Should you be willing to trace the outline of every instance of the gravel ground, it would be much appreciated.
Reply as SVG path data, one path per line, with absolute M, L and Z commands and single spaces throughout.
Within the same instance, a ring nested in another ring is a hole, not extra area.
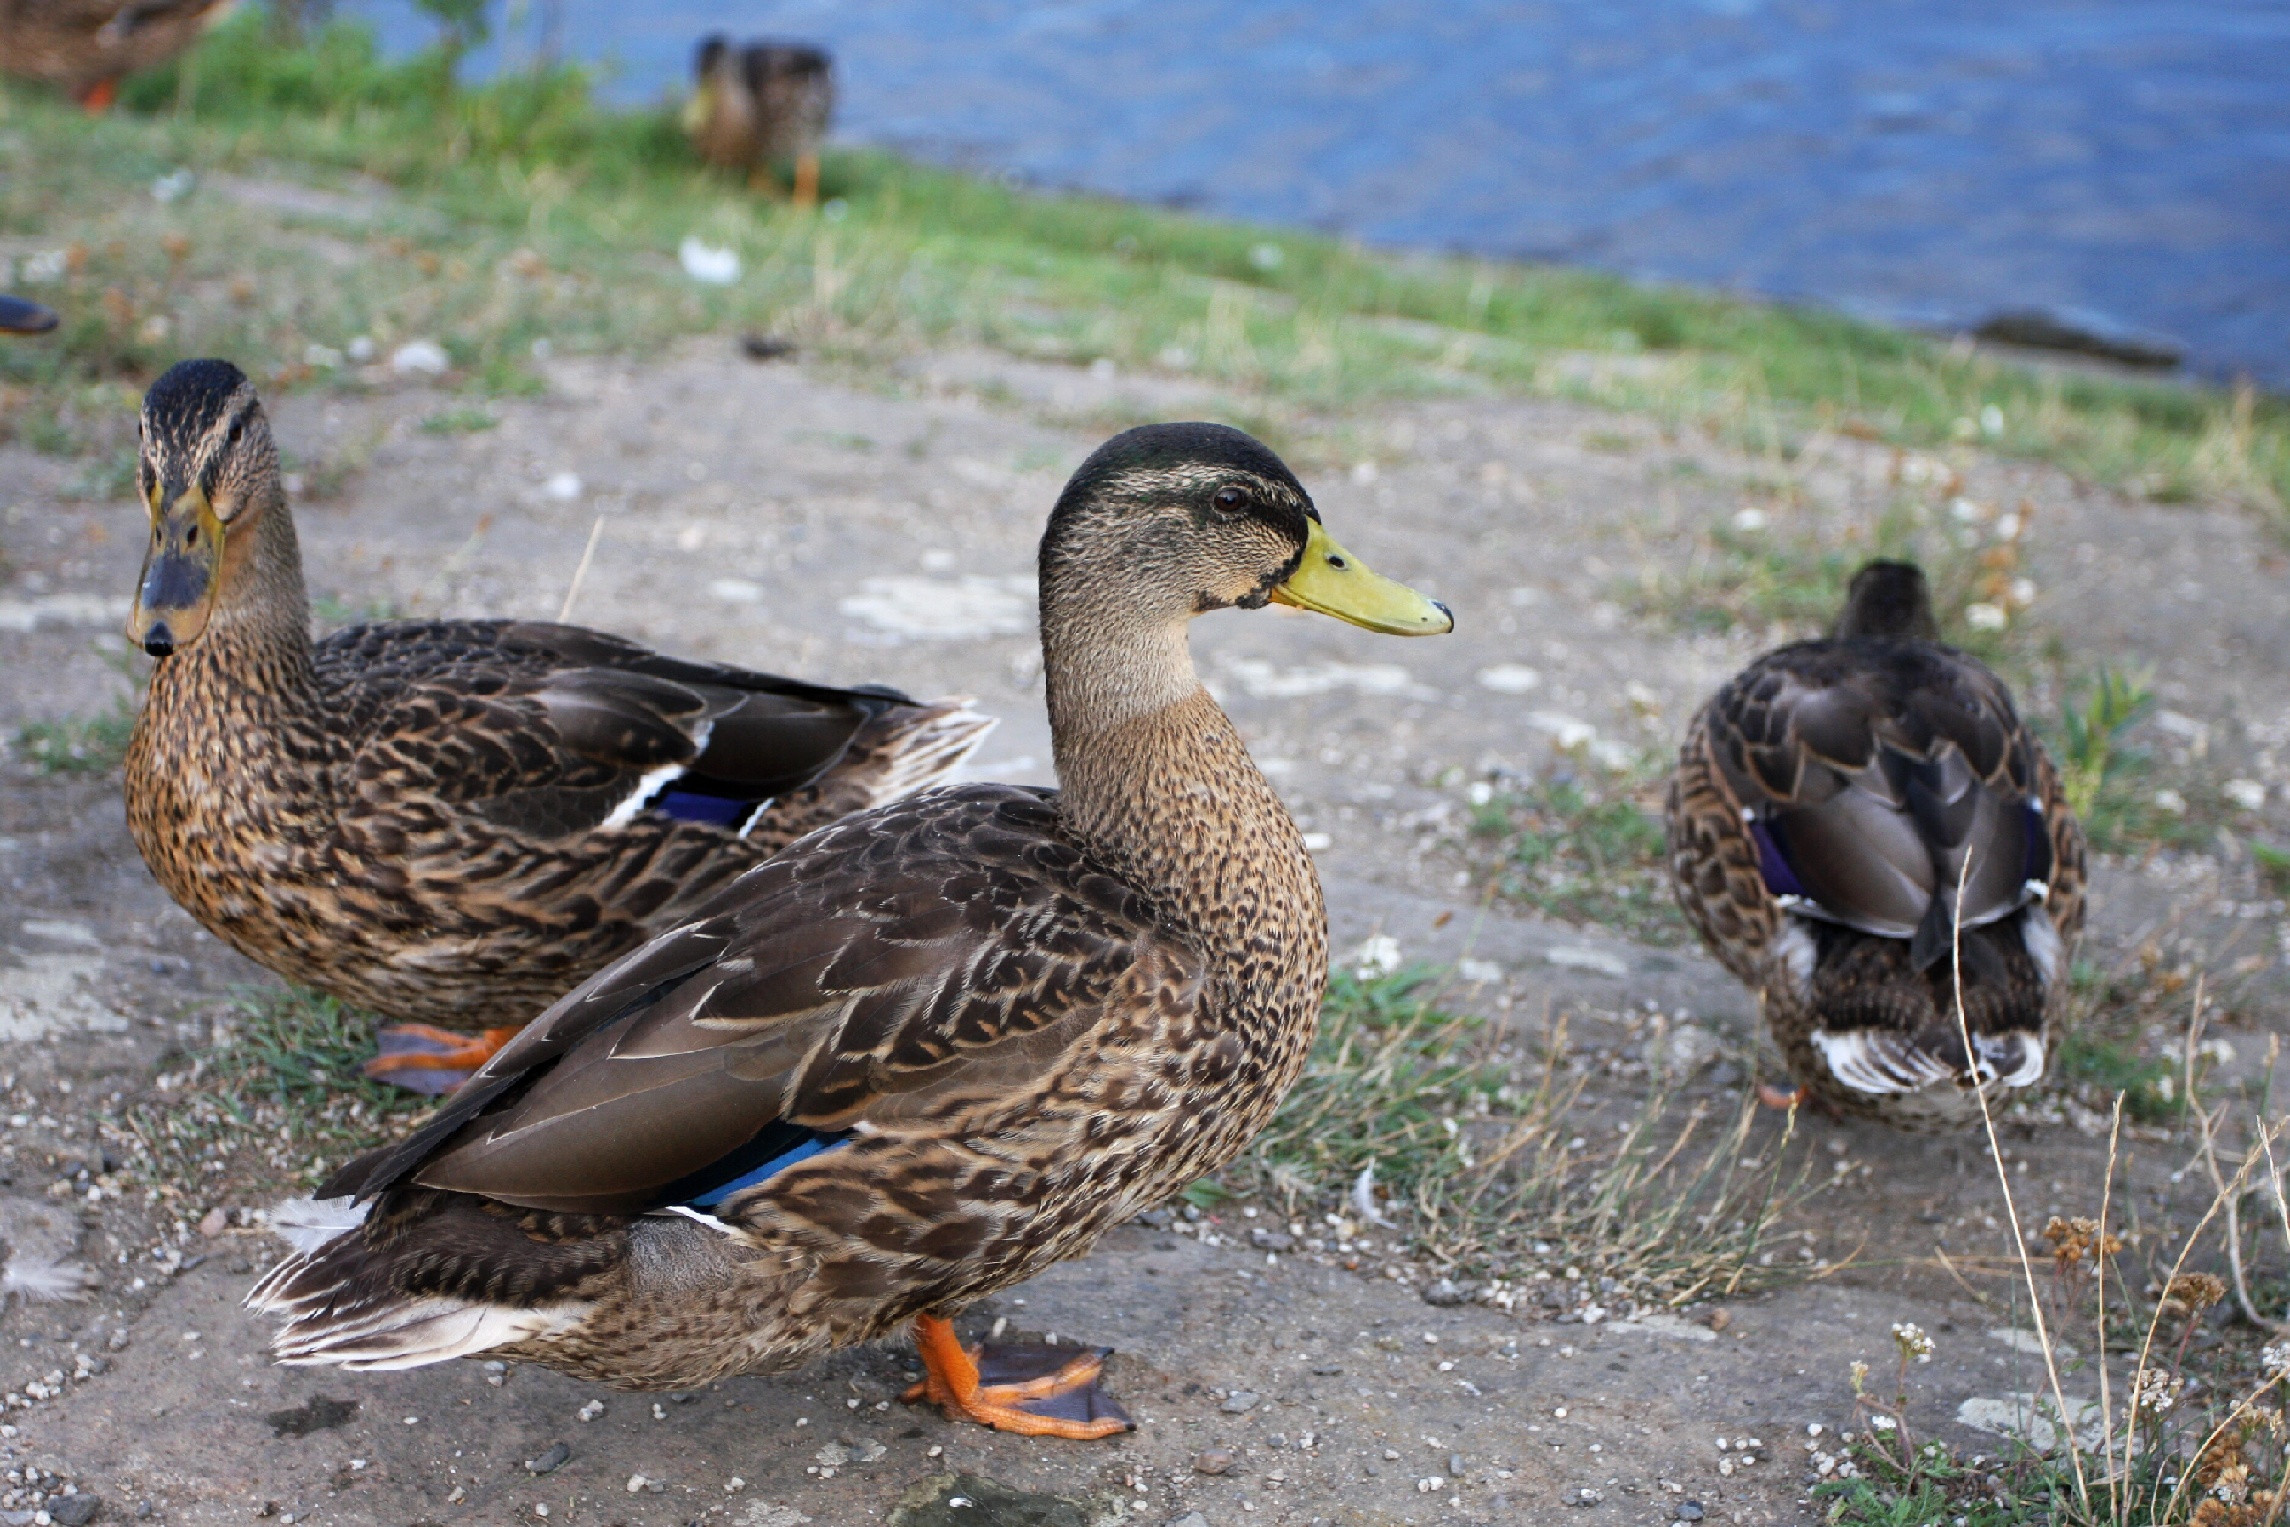
M 812 1522 L 1382 1523 L 1812 1519 L 1806 1477 L 1852 1414 L 1844 1370 L 1857 1357 L 1890 1372 L 1891 1322 L 1916 1320 L 1941 1344 L 1911 1390 L 1910 1424 L 1977 1445 L 1962 1405 L 2032 1387 L 2030 1360 L 2011 1339 L 1994 1173 L 1973 1141 L 1915 1140 L 1814 1120 L 1801 1126 L 1835 1185 L 1789 1228 L 1828 1277 L 1683 1318 L 1550 1321 L 1548 1307 L 1427 1304 L 1432 1275 L 1370 1246 L 1347 1255 L 1240 1209 L 1117 1232 L 1092 1255 L 973 1310 L 969 1322 L 1116 1346 L 1111 1380 L 1145 1422 L 1134 1437 L 1093 1447 L 1002 1438 L 897 1405 L 907 1353 L 854 1351 L 790 1379 L 744 1380 L 676 1398 L 609 1393 L 530 1368 L 361 1376 L 274 1369 L 236 1300 L 277 1248 L 246 1220 L 259 1201 L 224 1174 L 202 1193 L 109 1192 L 89 1107 L 150 1097 L 232 990 L 266 979 L 201 933 L 149 883 L 126 837 L 114 776 L 38 775 L 19 757 L 0 770 L 0 1226 L 12 1281 L 35 1250 L 95 1269 L 94 1297 L 0 1312 L 1 1519 L 92 1520 L 406 1522 Z M 1375 419 L 1286 421 L 1279 438 L 1339 536 L 1373 565 L 1455 605 L 1454 637 L 1406 644 L 1287 613 L 1215 615 L 1197 624 L 1198 661 L 1305 825 L 1323 862 L 1340 949 L 1386 936 L 1410 959 L 1481 961 L 1462 1000 L 1529 1030 L 1562 1015 L 1613 1098 L 1642 1090 L 1648 1025 L 1705 1030 L 1688 1094 L 1729 1100 L 1756 1059 L 1751 1003 L 1697 950 L 1542 920 L 1490 904 L 1459 837 L 1478 785 L 1659 759 L 1701 697 L 1771 634 L 1677 636 L 1632 591 L 1691 571 L 1704 530 L 1753 506 L 1776 537 L 1870 524 L 1905 501 L 1978 527 L 2022 514 L 2029 639 L 2152 669 L 2165 715 L 2149 736 L 2172 779 L 2250 781 L 2266 798 L 2237 828 L 2290 821 L 2290 586 L 2281 549 L 2232 509 L 2144 504 L 1972 452 L 1943 461 L 1822 435 L 1789 461 L 1571 405 L 1468 398 L 1394 408 Z M 303 486 L 296 513 L 322 610 L 557 615 L 601 516 L 572 616 L 676 651 L 928 694 L 969 693 L 1005 721 L 975 762 L 979 777 L 1049 781 L 1029 581 L 1035 536 L 1063 477 L 1117 420 L 1231 408 L 1179 379 L 1108 376 L 955 351 L 867 382 L 741 360 L 727 344 L 639 364 L 558 362 L 547 398 L 494 405 L 498 426 L 469 434 L 420 427 L 465 402 L 415 386 L 286 398 L 276 424 Z M 130 505 L 65 497 L 76 468 L 9 446 L 0 459 L 0 729 L 103 710 L 128 684 L 112 651 L 140 540 Z M 2225 848 L 2103 863 L 2090 950 L 2103 961 L 2200 962 L 2232 981 L 2234 1075 L 2251 1073 L 2284 1018 L 2281 908 Z M 2105 1148 L 2080 1109 L 2033 1109 L 2008 1132 L 2024 1213 L 2086 1212 Z M 2138 1182 L 2163 1192 L 2165 1144 Z

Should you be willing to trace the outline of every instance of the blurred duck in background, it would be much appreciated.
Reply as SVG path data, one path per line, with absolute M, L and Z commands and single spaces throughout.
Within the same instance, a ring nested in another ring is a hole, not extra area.
M 115 100 L 119 82 L 125 75 L 161 64 L 190 46 L 205 28 L 229 10 L 231 0 L 0 0 L 0 72 L 60 86 L 89 111 L 103 111 Z
M 1833 635 L 1768 652 L 1725 685 L 1694 720 L 1668 794 L 1669 855 L 1677 898 L 1715 956 L 1758 995 L 1767 1022 L 1799 1092 L 1833 1112 L 1931 1130 L 1978 1121 L 1980 1101 L 2041 1080 L 2085 906 L 2085 841 L 2044 748 L 2018 717 L 2007 685 L 1974 657 L 1942 644 L 1926 578 L 1913 564 L 1876 560 L 1856 573 Z
M 825 50 L 802 43 L 763 40 L 735 48 L 723 34 L 711 34 L 700 43 L 695 64 L 696 89 L 684 112 L 684 126 L 702 160 L 720 168 L 747 171 L 751 186 L 762 187 L 769 166 L 793 162 L 793 201 L 804 208 L 817 204 L 820 149 L 834 106 L 833 64 Z
M 58 323 L 58 315 L 51 309 L 37 303 L 7 295 L 0 295 L 0 333 L 19 334 L 39 334 L 54 329 Z

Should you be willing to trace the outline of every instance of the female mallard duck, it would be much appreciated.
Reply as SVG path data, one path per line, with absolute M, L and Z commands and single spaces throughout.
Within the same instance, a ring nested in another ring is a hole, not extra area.
M 161 64 L 192 44 L 203 29 L 226 10 L 231 0 L 0 0 L 0 71 L 62 87 L 91 112 L 106 109 L 115 98 L 119 80 L 128 74 Z
M 656 654 L 629 641 L 570 626 L 528 621 L 401 621 L 355 626 L 314 644 L 299 552 L 268 424 L 251 384 L 228 362 L 183 362 L 156 382 L 143 404 L 140 482 L 153 530 L 128 634 L 157 661 L 125 763 L 129 827 L 152 873 L 210 932 L 282 975 L 409 1026 L 386 1031 L 374 1072 L 421 1091 L 447 1091 L 523 1023 L 596 970 L 690 915 L 726 884 L 806 831 L 936 782 L 974 748 L 992 723 L 962 703 L 920 705 L 889 689 L 846 690 Z
M 8 295 L 0 295 L 0 332 L 19 334 L 38 334 L 53 330 L 59 322 L 58 315 L 52 310 L 40 304 Z
M 751 185 L 760 185 L 766 166 L 793 161 L 793 201 L 806 208 L 817 202 L 820 148 L 835 105 L 831 56 L 817 46 L 791 42 L 757 41 L 735 49 L 722 34 L 711 34 L 700 43 L 695 62 L 695 88 L 682 120 L 699 156 L 712 166 L 749 172 Z
M 1185 628 L 1198 612 L 1276 600 L 1398 635 L 1451 630 L 1447 610 L 1366 570 L 1328 536 L 1306 491 L 1273 453 L 1237 430 L 1189 423 L 1132 429 L 1095 452 L 1064 489 L 1040 546 L 1041 620 L 1048 704 L 1062 793 L 986 784 L 949 788 L 847 819 L 744 876 L 713 908 L 601 973 L 533 1023 L 414 1137 L 351 1162 L 322 1190 L 349 1212 L 259 1283 L 249 1305 L 288 1317 L 274 1344 L 284 1361 L 394 1370 L 486 1351 L 629 1387 L 690 1387 L 736 1373 L 778 1371 L 912 1320 L 928 1378 L 908 1395 L 1004 1430 L 1088 1438 L 1129 1424 L 1093 1383 L 1102 1351 L 1060 1369 L 1067 1349 L 965 1352 L 947 1318 L 984 1294 L 1027 1278 L 1233 1158 L 1270 1117 L 1306 1058 L 1326 978 L 1326 927 L 1319 883 L 1299 832 L 1191 666 Z
M 1911 1127 L 1952 1125 L 1978 1116 L 1974 1088 L 1993 1094 L 2040 1080 L 2071 947 L 2083 924 L 2084 840 L 2043 747 L 2018 719 L 2007 686 L 1975 658 L 1941 644 L 1925 578 L 1912 564 L 1876 561 L 1856 573 L 1833 637 L 1793 644 L 1761 657 L 1719 691 L 1693 722 L 1667 795 L 1669 854 L 1677 898 L 1714 955 L 1759 995 L 1769 1026 L 1799 1087 L 1833 1109 Z

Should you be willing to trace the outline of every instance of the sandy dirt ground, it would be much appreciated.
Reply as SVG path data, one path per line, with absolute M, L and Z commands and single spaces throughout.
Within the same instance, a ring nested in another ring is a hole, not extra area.
M 1962 1406 L 2035 1387 L 2012 1310 L 1995 1173 L 1977 1144 L 1805 1120 L 1800 1141 L 1834 1185 L 1788 1225 L 1788 1255 L 1830 1273 L 1708 1314 L 1581 1320 L 1582 1299 L 1435 1306 L 1422 1267 L 1338 1252 L 1261 1209 L 1117 1231 L 1090 1256 L 976 1308 L 965 1323 L 1115 1346 L 1110 1378 L 1144 1423 L 1126 1440 L 1086 1446 L 1002 1438 L 897 1404 L 910 1355 L 888 1348 L 677 1397 L 606 1392 L 535 1369 L 468 1364 L 373 1378 L 275 1368 L 237 1300 L 278 1246 L 236 1213 L 259 1205 L 225 1175 L 195 1203 L 86 1192 L 106 1171 L 92 1113 L 132 1105 L 236 989 L 268 979 L 203 934 L 148 881 L 126 835 L 115 776 L 41 776 L 18 757 L 0 766 L 0 1196 L 72 1217 L 100 1287 L 81 1303 L 8 1303 L 0 1322 L 7 1497 L 0 1521 L 420 1523 L 923 1523 L 1378 1524 L 1813 1520 L 1808 1476 L 1850 1413 L 1849 1362 L 1891 1367 L 1890 1323 L 1917 1320 L 1940 1344 L 1912 1390 L 1911 1424 L 1979 1446 Z M 1320 852 L 1339 951 L 1387 935 L 1410 960 L 1483 962 L 1457 999 L 1531 1033 L 1564 1015 L 1600 1095 L 1628 1101 L 1661 1055 L 1686 1054 L 1685 1093 L 1729 1105 L 1757 1060 L 1751 1001 L 1694 947 L 1646 945 L 1489 906 L 1455 840 L 1476 784 L 1668 750 L 1700 698 L 1763 645 L 1763 633 L 1685 638 L 1630 605 L 1644 574 L 1684 576 L 1701 530 L 1755 504 L 1775 530 L 1871 521 L 1904 498 L 2023 513 L 2032 620 L 2064 642 L 2153 668 L 2178 757 L 2282 794 L 2290 729 L 2290 584 L 2279 547 L 2232 509 L 2139 504 L 2042 468 L 1971 457 L 1926 464 L 1857 440 L 1820 436 L 1788 463 L 1575 405 L 1464 398 L 1295 427 L 1283 441 L 1335 532 L 1373 565 L 1453 603 L 1457 634 L 1409 644 L 1289 613 L 1221 614 L 1197 623 L 1196 656 Z M 641 363 L 558 362 L 547 397 L 495 405 L 498 427 L 459 435 L 419 427 L 460 401 L 419 387 L 287 397 L 274 412 L 301 489 L 296 512 L 323 620 L 388 611 L 557 616 L 598 517 L 604 526 L 571 616 L 672 650 L 820 677 L 969 695 L 1004 720 L 972 772 L 1027 783 L 1051 780 L 1031 611 L 1033 543 L 1063 477 L 1118 419 L 1199 413 L 1193 386 L 946 352 L 874 381 L 743 360 L 728 342 Z M 114 637 L 138 559 L 140 520 L 131 503 L 66 498 L 71 465 L 0 448 L 0 728 L 102 711 L 129 687 Z M 2090 950 L 2104 961 L 2194 951 L 2237 978 L 2241 1075 L 2282 1025 L 2280 911 L 2229 856 L 2163 856 L 2100 867 Z M 2007 1132 L 2023 1214 L 2087 1213 L 2105 1146 L 2082 1111 L 2052 1107 Z M 2183 1150 L 2157 1143 L 2139 1164 L 2159 1194 Z

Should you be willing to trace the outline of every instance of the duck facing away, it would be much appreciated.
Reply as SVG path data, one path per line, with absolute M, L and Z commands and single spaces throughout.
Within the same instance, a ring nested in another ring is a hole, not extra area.
M 105 110 L 116 97 L 118 83 L 125 75 L 163 63 L 194 43 L 202 31 L 228 9 L 230 0 L 0 0 L 0 71 L 62 87 L 91 112 Z
M 920 705 L 889 689 L 840 689 L 657 654 L 626 640 L 567 625 L 507 620 L 398 621 L 357 626 L 313 642 L 298 546 L 265 413 L 245 376 L 224 361 L 181 363 L 155 383 L 143 405 L 140 486 L 153 526 L 128 634 L 157 660 L 125 762 L 128 825 L 161 885 L 212 932 L 278 974 L 394 1020 L 372 1071 L 420 1091 L 448 1091 L 516 1029 L 590 974 L 688 917 L 714 893 L 806 831 L 937 782 L 975 747 L 992 723 L 960 703 Z
M 249 1306 L 287 1317 L 274 1346 L 284 1361 L 395 1370 L 485 1351 L 628 1387 L 690 1387 L 736 1373 L 777 1371 L 911 1322 L 928 1376 L 909 1396 L 1008 1431 L 1088 1438 L 1128 1427 L 1095 1380 L 1102 1351 L 1066 1364 L 1071 1348 L 964 1350 L 948 1318 L 979 1297 L 1027 1278 L 1232 1159 L 1269 1119 L 1306 1059 L 1325 983 L 1328 946 L 1320 886 L 1300 833 L 1192 667 L 1185 630 L 1198 612 L 1278 600 L 1400 635 L 1450 630 L 1447 610 L 1365 570 L 1329 537 L 1304 489 L 1273 453 L 1239 431 L 1201 424 L 1148 426 L 1116 437 L 1083 464 L 1057 503 L 1040 548 L 1041 633 L 1060 792 L 991 785 L 954 786 L 844 820 L 744 876 L 710 910 L 600 973 L 521 1034 L 418 1134 L 352 1162 L 327 1183 L 330 1236 L 264 1277 Z
M 2018 718 L 2007 686 L 1975 658 L 1941 644 L 1925 578 L 1912 564 L 1875 561 L 1856 573 L 1834 635 L 1769 652 L 1724 686 L 1694 719 L 1667 796 L 1669 855 L 1676 896 L 1713 954 L 1759 995 L 1769 1027 L 1799 1087 L 1833 1110 L 1914 1127 L 1948 1127 L 1979 1116 L 1974 1088 L 1993 1094 L 2040 1080 L 2085 904 L 2084 842 L 2047 754 Z M 1969 1052 L 1957 1016 L 1958 969 Z
M 767 167 L 786 162 L 793 166 L 792 200 L 807 208 L 818 201 L 819 150 L 832 116 L 835 95 L 832 62 L 827 52 L 810 44 L 764 40 L 735 47 L 721 34 L 711 34 L 700 43 L 695 60 L 695 88 L 682 116 L 686 132 L 702 159 L 715 167 L 748 172 L 751 186 L 761 187 Z

